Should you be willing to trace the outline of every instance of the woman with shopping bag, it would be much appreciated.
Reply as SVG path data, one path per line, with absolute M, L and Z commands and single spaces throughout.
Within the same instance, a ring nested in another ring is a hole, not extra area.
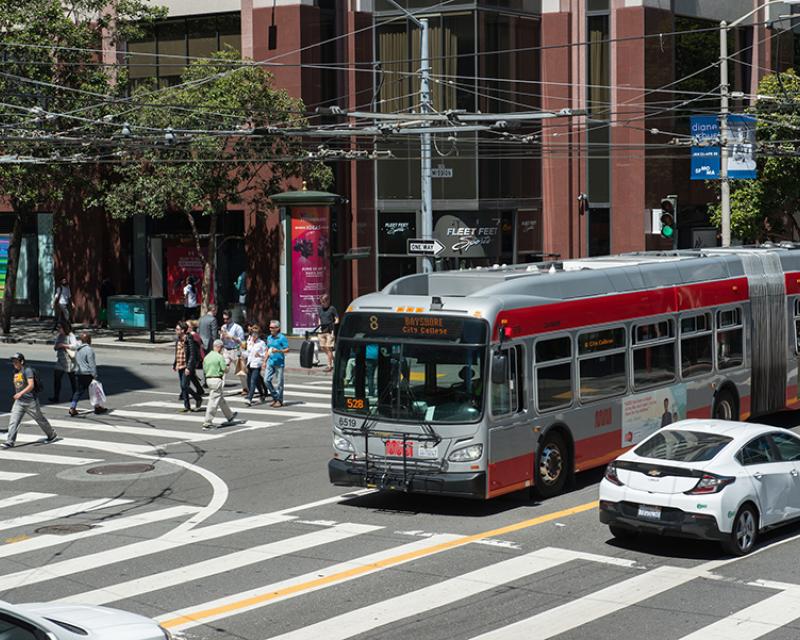
M 102 385 L 97 379 L 97 371 L 95 353 L 91 346 L 91 336 L 85 332 L 80 335 L 80 343 L 76 350 L 75 360 L 78 388 L 73 395 L 69 412 L 70 416 L 78 416 L 77 405 L 84 393 L 88 394 L 96 414 L 101 414 L 107 411 L 105 407 L 106 397 Z

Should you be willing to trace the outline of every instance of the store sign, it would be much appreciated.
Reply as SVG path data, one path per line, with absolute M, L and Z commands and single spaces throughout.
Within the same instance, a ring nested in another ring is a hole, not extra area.
M 184 301 L 183 291 L 189 276 L 194 276 L 198 304 L 202 304 L 203 261 L 194 246 L 181 244 L 167 245 L 166 252 L 167 292 L 167 304 L 182 305 Z M 210 303 L 214 302 L 213 281 L 210 296 Z
M 434 237 L 444 245 L 444 249 L 438 257 L 496 257 L 500 255 L 501 220 L 500 216 L 473 214 L 463 214 L 459 215 L 445 214 L 440 217 L 435 226 Z
M 516 234 L 517 252 L 520 254 L 540 254 L 542 251 L 542 235 L 541 212 L 537 210 L 519 210 L 517 213 L 517 227 Z
M 10 237 L 7 233 L 0 235 L 0 300 L 4 296 L 7 273 L 8 265 L 8 257 L 10 241 Z
M 291 284 L 292 328 L 294 332 L 314 329 L 317 325 L 317 315 L 320 295 L 330 292 L 330 240 L 329 209 L 325 207 L 296 207 L 291 209 L 291 234 L 290 238 L 291 266 Z

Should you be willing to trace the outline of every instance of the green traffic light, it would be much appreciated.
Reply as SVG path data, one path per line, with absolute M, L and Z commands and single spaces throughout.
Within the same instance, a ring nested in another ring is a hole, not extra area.
M 671 238 L 674 234 L 674 229 L 670 226 L 664 226 L 661 230 L 661 235 L 666 238 Z

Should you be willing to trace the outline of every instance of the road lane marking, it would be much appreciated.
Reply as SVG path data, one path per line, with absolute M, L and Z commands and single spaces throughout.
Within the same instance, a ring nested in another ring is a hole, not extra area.
M 31 477 L 37 475 L 36 473 L 21 473 L 0 471 L 0 481 L 14 481 L 28 477 Z
M 163 521 L 175 519 L 196 513 L 201 508 L 192 506 L 177 506 L 146 512 L 139 514 L 120 518 L 110 519 L 93 525 L 92 529 L 71 534 L 63 535 L 57 535 L 49 534 L 37 536 L 21 542 L 0 547 L 0 558 L 4 558 L 50 547 L 69 543 L 87 538 Z M 83 570 L 90 566 L 84 563 Z M 149 545 L 153 542 L 148 540 Z
M 597 508 L 597 500 L 584 504 L 480 533 L 466 536 L 447 536 L 447 540 L 437 536 L 403 547 L 388 550 L 393 554 L 376 559 L 363 559 L 354 563 L 344 563 L 340 569 L 314 573 L 288 582 L 283 586 L 272 585 L 161 616 L 158 620 L 167 628 L 184 629 L 274 602 L 278 600 L 337 584 L 375 572 L 491 537 L 496 537 Z
M 48 510 L 4 520 L 0 520 L 0 531 L 11 529 L 68 517 L 78 514 L 132 503 L 134 500 L 126 499 L 113 499 L 103 498 L 81 503 L 55 508 Z
M 729 640 L 734 637 L 738 640 L 754 640 L 774 631 L 778 631 L 782 627 L 791 623 L 800 617 L 800 586 L 795 586 L 738 611 L 718 621 L 685 636 L 680 640 Z
M 114 409 L 110 415 L 131 418 L 142 420 L 146 419 L 151 420 L 160 420 L 166 422 L 172 421 L 183 422 L 189 422 L 195 424 L 199 430 L 203 422 L 203 412 L 198 412 L 193 415 L 181 414 L 168 414 L 153 412 L 135 411 L 131 411 L 120 409 Z M 268 427 L 279 426 L 283 423 L 267 422 L 257 422 L 248 420 L 248 425 L 253 426 L 257 426 L 263 428 Z
M 200 581 L 209 577 L 319 546 L 347 539 L 359 535 L 376 531 L 384 527 L 350 523 L 343 523 L 333 527 L 249 548 L 185 566 L 87 592 L 72 595 L 59 600 L 59 602 L 102 605 L 193 581 Z
M 297 411 L 291 410 L 288 406 L 285 408 L 270 408 L 268 403 L 263 405 L 255 405 L 251 407 L 243 407 L 235 409 L 241 413 L 259 414 L 262 416 L 270 418 L 281 416 L 294 419 L 303 419 L 325 417 L 329 414 Z M 148 401 L 148 402 L 133 404 L 127 406 L 134 407 L 148 407 L 170 409 L 178 409 L 184 405 L 178 402 L 156 401 Z
M 517 640 L 521 638 L 534 638 L 544 640 L 569 631 L 691 581 L 698 577 L 696 570 L 669 566 L 662 566 L 643 574 L 612 585 L 533 616 L 475 637 L 470 640 Z
M 34 492 L 25 492 L 27 493 L 18 494 L 14 496 L 0 500 L 0 509 L 11 507 L 47 498 L 57 497 L 58 494 Z
M 120 433 L 151 438 L 175 438 L 190 441 L 201 441 L 215 439 L 216 436 L 198 432 L 173 430 L 151 427 L 139 427 L 98 423 L 87 421 L 75 421 L 55 419 L 48 419 L 52 426 L 58 429 L 72 429 L 104 433 L 108 435 Z M 29 421 L 25 424 L 35 424 L 35 421 Z
M 107 451 L 123 454 L 130 453 L 150 453 L 154 449 L 153 445 L 145 445 L 106 441 L 99 441 L 70 437 L 66 437 L 46 446 L 86 448 L 101 448 Z M 18 436 L 17 440 L 22 442 L 31 443 L 42 442 L 42 437 L 31 433 Z
M 531 575 L 549 570 L 572 561 L 584 560 L 631 568 L 635 567 L 635 561 L 578 552 L 564 549 L 548 547 L 476 570 L 421 589 L 392 598 L 271 638 L 271 640 L 344 640 L 394 622 L 477 595 Z
M 14 449 L 0 451 L 0 461 L 9 460 L 9 461 L 30 462 L 44 464 L 49 464 L 73 466 L 79 466 L 103 462 L 99 459 L 75 457 L 52 454 L 45 454 L 31 453 Z

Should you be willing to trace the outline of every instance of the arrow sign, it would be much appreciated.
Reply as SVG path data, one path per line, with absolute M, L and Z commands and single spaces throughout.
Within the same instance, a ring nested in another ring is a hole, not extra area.
M 445 249 L 445 246 L 439 241 L 435 239 L 407 239 L 407 254 L 410 256 L 436 256 Z

